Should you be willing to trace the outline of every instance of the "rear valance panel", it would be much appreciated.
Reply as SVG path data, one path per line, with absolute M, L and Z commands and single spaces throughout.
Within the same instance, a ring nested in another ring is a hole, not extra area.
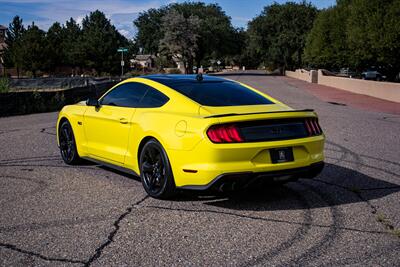
M 246 142 L 268 141 L 281 140 L 309 137 L 309 134 L 304 124 L 304 120 L 284 120 L 276 121 L 270 120 L 268 121 L 259 121 L 251 123 L 242 123 L 238 124 L 238 128 L 239 128 L 242 135 Z

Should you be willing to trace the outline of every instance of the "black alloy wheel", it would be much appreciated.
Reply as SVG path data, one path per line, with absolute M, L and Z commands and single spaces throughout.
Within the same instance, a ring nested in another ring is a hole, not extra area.
M 62 158 L 66 164 L 72 165 L 76 164 L 80 162 L 80 158 L 77 151 L 76 146 L 75 140 L 72 128 L 69 122 L 65 121 L 60 125 L 58 134 L 59 138 L 60 153 L 61 153 Z
M 148 194 L 152 197 L 161 199 L 165 199 L 169 198 L 173 196 L 175 192 L 175 187 L 174 180 L 170 164 L 166 153 L 160 143 L 153 139 L 145 144 L 140 155 L 140 174 L 142 183 L 144 188 Z

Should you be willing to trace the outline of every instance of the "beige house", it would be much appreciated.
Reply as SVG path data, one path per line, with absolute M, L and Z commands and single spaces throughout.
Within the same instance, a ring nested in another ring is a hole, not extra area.
M 2 56 L 4 51 L 7 46 L 5 42 L 5 38 L 7 27 L 0 25 L 0 74 L 1 76 L 4 72 L 4 66 L 3 68 L 4 61 Z
M 151 55 L 137 55 L 132 59 L 130 60 L 130 64 L 132 68 L 139 65 L 140 67 L 145 68 L 153 68 L 154 66 L 154 64 L 155 56 Z

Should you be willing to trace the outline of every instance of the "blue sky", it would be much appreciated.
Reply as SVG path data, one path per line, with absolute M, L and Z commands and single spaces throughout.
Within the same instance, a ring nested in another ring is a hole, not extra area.
M 41 28 L 47 30 L 50 25 L 56 21 L 63 23 L 71 17 L 80 22 L 85 15 L 92 11 L 98 9 L 106 14 L 107 16 L 120 32 L 129 38 L 134 36 L 136 31 L 133 25 L 132 21 L 137 17 L 139 13 L 150 8 L 156 8 L 174 2 L 183 2 L 186 0 L 113 0 L 109 1 L 99 0 L 77 0 L 73 1 L 61 0 L 0 0 L 0 24 L 7 26 L 16 14 L 23 18 L 25 24 L 29 24 L 33 21 Z M 228 16 L 232 17 L 232 22 L 235 27 L 246 27 L 248 21 L 260 13 L 264 6 L 268 5 L 274 2 L 282 3 L 287 2 L 284 0 L 204 0 L 205 3 L 217 3 L 221 6 Z M 336 0 L 312 0 L 311 2 L 319 8 L 325 8 L 335 4 Z M 301 0 L 295 0 L 295 2 L 301 2 Z

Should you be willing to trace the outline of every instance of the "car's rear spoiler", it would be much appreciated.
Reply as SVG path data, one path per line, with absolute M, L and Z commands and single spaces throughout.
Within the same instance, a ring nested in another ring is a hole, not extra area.
M 315 110 L 311 109 L 305 109 L 301 110 L 297 110 L 279 111 L 263 112 L 245 113 L 231 113 L 212 115 L 204 117 L 205 118 L 216 118 L 233 116 L 244 115 L 248 115 L 263 114 L 280 113 L 298 112 L 312 112 Z

